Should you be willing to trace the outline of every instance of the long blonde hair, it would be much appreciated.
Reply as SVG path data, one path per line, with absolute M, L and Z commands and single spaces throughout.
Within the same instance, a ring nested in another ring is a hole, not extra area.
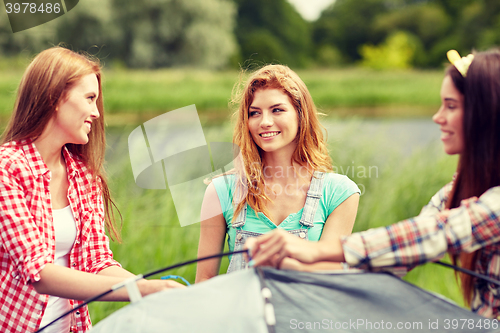
M 263 174 L 262 152 L 256 144 L 250 134 L 248 124 L 248 116 L 249 108 L 253 101 L 255 92 L 260 89 L 280 89 L 289 96 L 291 102 L 298 114 L 298 121 L 299 125 L 297 137 L 297 146 L 292 156 L 292 161 L 311 170 L 327 172 L 332 171 L 332 164 L 326 144 L 326 139 L 323 134 L 324 128 L 319 122 L 318 113 L 307 87 L 297 74 L 288 67 L 283 65 L 267 65 L 254 72 L 242 87 L 238 85 L 234 88 L 232 102 L 239 106 L 234 115 L 235 124 L 232 142 L 240 148 L 241 158 L 236 160 L 236 173 L 238 174 L 235 194 L 243 194 L 245 198 L 238 198 L 234 197 L 233 201 L 236 205 L 233 220 L 247 203 L 257 212 L 268 213 L 265 202 L 271 199 L 264 192 L 265 185 Z
M 46 50 L 37 55 L 27 68 L 21 80 L 18 90 L 13 113 L 5 130 L 0 139 L 0 144 L 12 141 L 35 140 L 39 137 L 54 114 L 57 104 L 66 97 L 66 93 L 84 76 L 90 74 L 95 74 L 98 81 L 99 94 L 96 102 L 100 117 L 93 121 L 88 143 L 84 145 L 70 144 L 65 145 L 69 151 L 86 165 L 93 177 L 100 185 L 104 201 L 106 227 L 115 241 L 120 239 L 119 232 L 114 224 L 113 203 L 107 183 L 103 167 L 105 150 L 104 113 L 102 89 L 102 78 L 100 64 L 98 60 L 58 46 Z

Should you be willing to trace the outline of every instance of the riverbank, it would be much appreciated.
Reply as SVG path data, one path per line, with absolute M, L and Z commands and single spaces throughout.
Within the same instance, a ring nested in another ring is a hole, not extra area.
M 308 87 L 319 110 L 330 115 L 347 117 L 355 115 L 369 117 L 410 117 L 431 115 L 439 105 L 439 92 L 443 71 L 379 71 L 357 68 L 344 69 L 306 70 L 297 72 Z M 225 119 L 229 113 L 229 104 L 234 85 L 239 79 L 240 73 L 236 71 L 213 72 L 190 69 L 162 69 L 153 71 L 137 70 L 105 70 L 103 87 L 104 101 L 107 114 L 116 116 L 110 118 L 110 123 L 122 123 L 127 119 L 134 121 L 151 118 L 157 115 L 195 103 L 200 116 L 209 119 Z M 0 119 L 3 123 L 11 113 L 14 103 L 16 90 L 22 75 L 21 70 L 2 70 L 0 77 Z

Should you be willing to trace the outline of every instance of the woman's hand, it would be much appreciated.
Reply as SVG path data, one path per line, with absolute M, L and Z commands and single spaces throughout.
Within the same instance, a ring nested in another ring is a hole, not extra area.
M 111 266 L 103 270 L 97 274 L 92 274 L 49 263 L 40 272 L 41 280 L 31 283 L 38 293 L 79 300 L 84 300 L 102 293 L 110 289 L 115 285 L 122 282 L 128 278 L 135 276 L 121 267 Z M 147 280 L 143 279 L 136 282 L 142 296 L 144 296 L 167 289 L 184 287 L 183 285 L 171 280 Z M 128 292 L 124 287 L 99 299 L 101 301 L 129 301 Z
M 137 283 L 142 295 L 143 296 L 160 291 L 173 288 L 182 288 L 186 286 L 173 280 L 155 280 L 157 279 L 147 280 L 143 279 L 138 281 Z M 131 278 L 135 275 L 119 266 L 110 266 L 98 272 L 98 275 L 107 276 L 127 278 Z
M 252 260 L 252 265 L 267 265 L 279 268 L 283 259 L 289 257 L 305 263 L 311 263 L 316 261 L 320 251 L 317 243 L 304 240 L 281 229 L 278 229 L 264 235 L 254 238 L 249 238 L 245 244 L 245 248 L 250 249 L 250 253 Z
M 137 282 L 140 291 L 143 297 L 144 296 L 161 291 L 169 289 L 178 288 L 185 288 L 186 286 L 182 284 L 172 280 L 161 280 L 155 279 L 153 280 L 141 280 Z
M 326 241 L 313 242 L 302 239 L 283 230 L 279 229 L 258 237 L 248 239 L 245 244 L 245 248 L 250 250 L 251 261 L 250 266 L 261 266 L 265 265 L 280 268 L 284 258 L 291 258 L 305 264 L 309 264 L 321 261 L 340 262 L 344 262 L 345 260 L 340 238 L 330 239 Z
M 356 192 L 335 208 L 335 209 L 329 216 L 324 226 L 321 238 L 317 243 L 302 239 L 281 229 L 276 229 L 271 232 L 256 238 L 251 238 L 246 241 L 245 248 L 250 249 L 250 255 L 252 259 L 251 265 L 265 265 L 279 268 L 284 258 L 293 258 L 304 264 L 310 264 L 320 261 L 343 262 L 345 261 L 343 250 L 340 240 L 340 236 L 350 234 L 355 220 L 359 200 L 359 196 Z

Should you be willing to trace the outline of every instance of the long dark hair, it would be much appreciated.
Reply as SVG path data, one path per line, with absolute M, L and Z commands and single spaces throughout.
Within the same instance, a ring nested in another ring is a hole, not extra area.
M 450 66 L 445 73 L 452 78 L 455 87 L 464 95 L 463 116 L 464 149 L 460 156 L 457 171 L 457 176 L 446 208 L 454 208 L 459 206 L 461 201 L 474 196 L 478 197 L 491 188 L 500 185 L 500 50 L 494 50 L 490 51 L 477 53 L 468 70 L 466 78 L 462 76 L 454 66 Z M 470 305 L 473 294 L 473 277 L 460 273 L 461 285 L 466 304 Z M 459 255 L 460 266 L 474 270 L 478 256 L 481 250 L 471 253 L 463 253 Z M 459 258 L 455 257 L 454 262 Z

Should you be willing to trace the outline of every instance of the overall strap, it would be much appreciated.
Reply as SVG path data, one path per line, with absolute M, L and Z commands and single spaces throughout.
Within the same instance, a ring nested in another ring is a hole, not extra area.
M 232 224 L 232 227 L 236 229 L 237 228 L 243 227 L 246 221 L 247 206 L 246 202 L 243 207 L 239 213 L 236 219 Z
M 305 204 L 300 222 L 301 225 L 309 228 L 314 226 L 314 218 L 323 190 L 323 184 L 325 173 L 317 171 L 315 171 L 312 178 L 309 190 L 308 190 Z

